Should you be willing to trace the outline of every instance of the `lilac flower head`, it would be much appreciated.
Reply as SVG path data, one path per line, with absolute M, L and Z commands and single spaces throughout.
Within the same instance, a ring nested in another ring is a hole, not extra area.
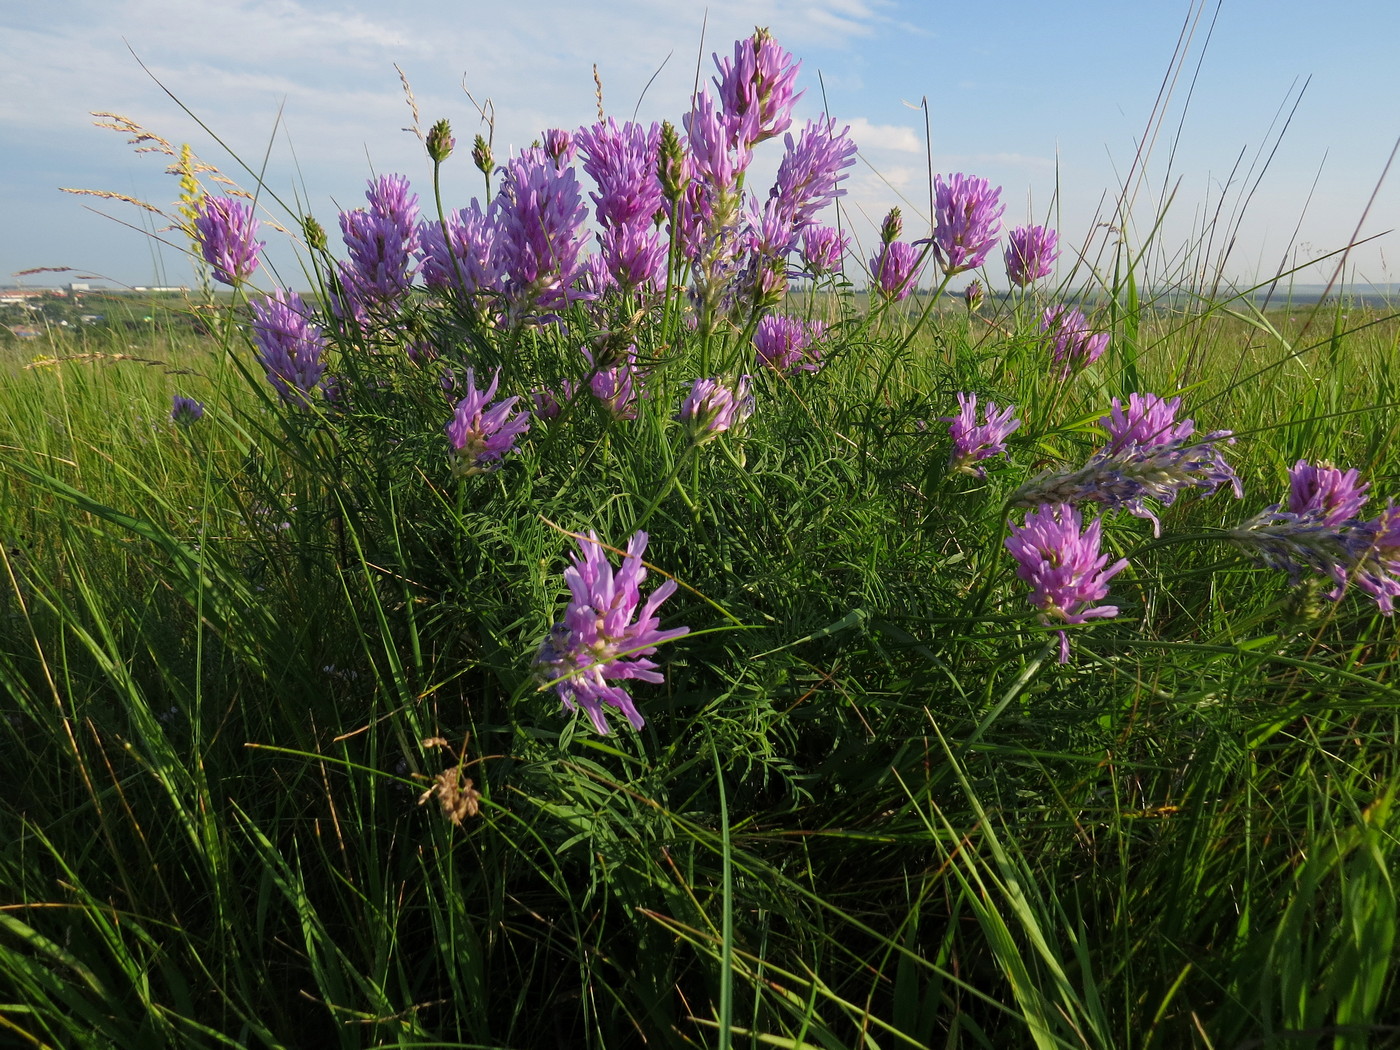
M 825 333 L 825 325 L 821 322 L 805 322 L 799 319 L 775 314 L 767 314 L 758 322 L 753 339 L 760 364 L 781 372 L 792 374 L 800 371 L 815 372 L 820 366 L 820 347 L 817 343 Z
M 213 269 L 215 278 L 222 283 L 237 286 L 247 281 L 259 266 L 259 253 L 266 243 L 254 240 L 259 226 L 250 206 L 232 198 L 213 198 L 206 196 L 201 200 L 194 223 L 204 259 Z
M 600 260 L 609 278 L 608 285 L 614 285 L 626 291 L 663 286 L 666 279 L 667 253 L 668 245 L 660 231 L 648 223 L 634 224 L 606 228 L 598 235 Z
M 717 109 L 713 99 L 708 92 L 701 92 L 693 101 L 691 110 L 682 120 L 686 131 L 692 175 L 701 179 L 715 192 L 725 192 L 733 187 L 739 175 L 746 170 L 752 158 L 751 148 L 747 145 L 734 146 L 730 128 L 723 112 Z
M 1325 463 L 1315 467 L 1301 459 L 1289 470 L 1290 486 L 1287 508 L 1290 513 L 1318 519 L 1329 525 L 1338 525 L 1358 517 L 1361 507 L 1367 502 L 1369 483 L 1359 481 L 1359 472 L 1355 468 L 1344 471 Z
M 543 147 L 546 153 L 560 168 L 572 163 L 577 153 L 577 147 L 573 138 L 568 131 L 560 129 L 549 129 L 543 133 Z
M 846 192 L 840 185 L 845 179 L 844 170 L 854 165 L 857 146 L 849 137 L 849 125 L 834 136 L 830 122 L 809 121 L 795 142 L 790 132 L 784 136 L 786 152 L 779 166 L 775 183 L 770 192 L 770 197 L 781 202 L 793 228 L 799 231 L 813 222 L 817 213 Z
M 870 262 L 873 289 L 885 300 L 902 301 L 912 293 L 917 285 L 922 271 L 919 249 L 912 244 L 900 241 L 893 241 L 884 244 Z
M 1043 226 L 1036 225 L 1018 227 L 1010 232 L 1004 256 L 1006 271 L 1010 281 L 1020 287 L 1025 287 L 1037 280 L 1050 275 L 1058 255 L 1056 232 Z
M 1081 624 L 1090 619 L 1115 617 L 1119 610 L 1113 605 L 1093 605 L 1108 595 L 1108 581 L 1129 564 L 1124 558 L 1108 566 L 1109 556 L 1100 553 L 1101 519 L 1097 518 L 1081 532 L 1081 518 L 1078 510 L 1063 504 L 1044 504 L 1026 514 L 1024 525 L 1012 525 L 1004 544 L 1017 563 L 1016 576 L 1031 586 L 1030 603 L 1039 610 L 1042 622 L 1058 621 L 1068 624 Z M 1060 630 L 1060 663 L 1068 662 L 1069 644 L 1067 633 Z
M 539 308 L 550 310 L 560 308 L 568 302 L 568 290 L 580 270 L 580 257 L 587 234 L 583 226 L 588 216 L 573 168 L 558 169 L 547 157 L 526 154 L 513 159 L 502 170 L 502 187 L 493 207 L 497 226 L 496 244 L 513 315 L 520 318 Z
M 465 394 L 455 407 L 453 419 L 446 425 L 446 435 L 453 454 L 452 470 L 455 476 L 468 476 L 490 472 L 499 466 L 503 456 L 514 448 L 518 438 L 530 429 L 529 414 L 523 411 L 512 411 L 520 397 L 513 396 L 491 404 L 498 387 L 499 368 L 486 390 L 476 388 L 473 368 L 468 366 L 465 380 Z
M 411 192 L 409 181 L 401 175 L 384 175 L 370 183 L 366 196 L 370 208 L 341 212 L 340 217 L 342 236 L 350 257 L 338 267 L 345 301 L 335 303 L 341 315 L 362 318 L 367 314 L 397 304 L 407 292 L 416 271 L 411 255 L 419 247 L 418 228 L 418 197 Z
M 1004 206 L 999 203 L 1000 188 L 993 189 L 987 180 L 956 173 L 946 183 L 941 176 L 935 176 L 935 208 L 936 222 L 933 241 L 939 261 L 945 273 L 949 275 L 981 266 L 999 237 Z
M 682 403 L 677 419 L 687 424 L 696 445 L 704 444 L 726 431 L 737 430 L 755 411 L 755 400 L 748 375 L 731 381 L 718 378 L 703 378 L 694 380 L 687 396 Z
M 556 418 L 560 415 L 562 408 L 558 398 L 554 392 L 546 388 L 535 388 L 531 393 L 534 414 L 538 419 L 547 420 Z
M 731 144 L 746 149 L 786 131 L 791 123 L 791 110 L 802 92 L 794 93 L 793 88 L 801 62 L 794 63 L 791 55 L 776 43 L 766 29 L 757 29 L 752 37 L 734 43 L 734 60 L 712 56 L 720 75 L 714 81 L 726 115 L 730 119 L 735 137 Z
M 1109 342 L 1109 333 L 1093 333 L 1085 316 L 1076 308 L 1060 305 L 1046 308 L 1039 329 L 1046 334 L 1052 358 L 1060 367 L 1060 376 L 1064 378 L 1092 364 L 1102 356 Z
M 197 400 L 177 394 L 173 396 L 170 417 L 171 421 L 182 426 L 189 426 L 201 419 L 204 413 L 204 405 Z
M 323 388 L 325 338 L 321 329 L 310 321 L 311 312 L 296 292 L 276 288 L 270 295 L 250 300 L 253 317 L 253 334 L 259 361 L 266 370 L 266 377 L 283 401 L 301 407 L 309 406 L 310 395 Z
M 445 237 L 442 224 L 434 219 L 420 225 L 417 250 L 424 282 L 430 288 L 455 288 L 469 295 L 500 290 L 502 277 L 500 263 L 495 247 L 497 227 L 489 211 L 483 212 L 478 202 L 474 199 L 469 206 L 447 214 L 447 231 Z
M 803 228 L 801 236 L 801 253 L 803 266 L 811 276 L 822 276 L 839 272 L 843 256 L 849 245 L 849 237 L 835 228 L 814 224 L 810 224 Z
M 636 366 L 637 359 L 634 345 L 628 351 L 620 363 L 608 369 L 595 369 L 589 380 L 589 389 L 614 420 L 630 420 L 636 418 L 638 409 L 637 400 L 641 393 L 641 375 Z M 594 363 L 593 355 L 586 348 L 583 352 L 590 365 Z
M 583 157 L 583 169 L 599 186 L 599 192 L 591 195 L 599 224 L 605 229 L 631 225 L 649 225 L 652 217 L 662 206 L 663 191 L 657 172 L 661 132 L 660 124 L 654 123 L 647 127 L 629 121 L 619 126 L 612 118 L 581 129 L 573 139 Z
M 1111 509 L 1120 509 L 1153 522 L 1154 535 L 1160 535 L 1160 520 L 1146 502 L 1150 499 L 1169 507 L 1182 492 L 1194 489 L 1208 495 L 1227 483 L 1237 498 L 1243 497 L 1240 481 L 1216 444 L 1234 442 L 1228 431 L 1211 432 L 1198 441 L 1189 433 L 1158 444 L 1129 444 L 1116 451 L 1112 445 L 1103 447 L 1081 468 L 1065 473 L 1046 472 L 1023 485 L 1009 498 L 1011 506 L 1032 507 L 1045 503 L 1066 503 L 1097 502 Z
M 982 477 L 987 473 L 981 462 L 997 455 L 1006 455 L 1005 439 L 1021 425 L 1021 421 L 1015 418 L 1013 405 L 999 411 L 995 402 L 988 402 L 984 410 L 984 423 L 977 424 L 977 396 L 959 393 L 955 396 L 960 407 L 958 416 L 940 418 L 950 423 L 949 432 L 953 440 L 953 447 L 949 462 L 950 471 L 967 473 Z
M 1394 614 L 1394 600 L 1400 596 L 1400 508 L 1391 505 L 1377 518 L 1361 524 L 1360 531 L 1370 542 L 1348 574 L 1363 591 L 1375 599 L 1381 612 L 1386 615 Z
M 985 298 L 985 293 L 983 287 L 979 281 L 973 280 L 964 288 L 963 295 L 964 302 L 969 312 L 974 312 L 979 309 Z
M 659 645 L 687 634 L 689 627 L 660 630 L 657 609 L 676 589 L 676 582 L 668 579 L 641 604 L 640 586 L 648 573 L 641 560 L 649 537 L 640 530 L 630 540 L 620 569 L 615 574 L 595 533 L 589 532 L 587 539 L 577 538 L 581 556 L 572 554 L 572 565 L 563 573 L 571 595 L 563 620 L 554 625 L 534 658 L 535 673 L 544 688 L 553 688 L 569 711 L 582 706 L 599 734 L 610 733 L 604 706 L 619 709 L 635 729 L 646 724 L 628 691 L 613 682 L 631 680 L 659 683 L 665 681 L 656 663 L 649 658 Z
M 1111 413 L 1098 420 L 1108 432 L 1110 438 L 1107 450 L 1113 453 L 1123 452 L 1135 446 L 1158 446 L 1185 442 L 1195 431 L 1193 420 L 1188 419 L 1178 422 L 1176 416 L 1181 400 L 1179 396 L 1168 399 L 1152 394 L 1131 393 L 1126 410 L 1118 398 L 1113 398 Z

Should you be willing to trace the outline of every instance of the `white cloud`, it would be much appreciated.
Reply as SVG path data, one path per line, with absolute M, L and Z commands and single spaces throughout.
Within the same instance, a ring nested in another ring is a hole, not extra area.
M 850 137 L 863 152 L 885 150 L 903 153 L 924 153 L 924 145 L 920 134 L 912 127 L 889 124 L 873 124 L 865 117 L 857 117 L 847 120 L 837 120 L 837 128 L 848 122 L 851 128 Z

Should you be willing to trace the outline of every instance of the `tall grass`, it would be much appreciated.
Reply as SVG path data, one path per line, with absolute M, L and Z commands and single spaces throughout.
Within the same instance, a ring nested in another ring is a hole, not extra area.
M 1397 489 L 1394 315 L 1322 310 L 1299 322 L 1224 295 L 1179 309 L 1132 256 L 1108 279 L 1114 340 L 1100 363 L 1061 381 L 1036 326 L 1042 291 L 969 312 L 939 303 L 921 328 L 894 307 L 872 311 L 837 287 L 823 300 L 835 332 L 815 375 L 756 371 L 756 412 L 744 427 L 699 446 L 673 417 L 703 355 L 732 371 L 753 367 L 744 322 L 705 338 L 619 304 L 616 322 L 651 369 L 635 420 L 616 420 L 585 395 L 543 420 L 495 472 L 458 477 L 449 469 L 441 366 L 502 369 L 502 396 L 589 378 L 577 348 L 605 326 L 589 304 L 568 306 L 559 325 L 489 327 L 466 299 L 415 290 L 390 328 L 331 327 L 340 400 L 307 410 L 279 403 L 254 360 L 245 312 L 230 305 L 219 337 L 191 347 L 158 341 L 129 361 L 55 341 L 30 368 L 14 362 L 0 397 L 0 557 L 3 561 L 0 755 L 12 781 L 0 801 L 0 1027 L 18 1046 L 214 1046 L 1371 1047 L 1395 1040 L 1396 638 L 1393 625 L 1356 586 L 1334 601 L 1324 578 L 1288 579 L 1221 542 L 1222 531 L 1284 497 L 1296 458 L 1360 467 L 1381 502 Z M 1105 547 L 1131 563 L 1111 584 L 1119 617 L 1072 630 L 1072 660 L 1034 614 L 1004 546 L 1010 494 L 1044 469 L 1084 462 L 1113 396 L 1180 390 L 1201 431 L 1229 428 L 1246 497 L 1187 495 L 1162 512 L 1162 537 L 1136 516 L 1106 515 Z M 613 559 L 643 527 L 652 577 L 680 582 L 661 619 L 691 632 L 657 651 L 666 682 L 631 686 L 647 725 L 600 736 L 532 673 L 533 654 L 564 608 L 566 556 L 591 529 Z M 948 416 L 965 390 L 1017 406 L 1023 423 L 985 479 L 948 474 Z M 185 426 L 167 418 L 173 393 L 203 400 L 205 418 Z M 406 331 L 440 348 L 436 363 L 405 354 Z

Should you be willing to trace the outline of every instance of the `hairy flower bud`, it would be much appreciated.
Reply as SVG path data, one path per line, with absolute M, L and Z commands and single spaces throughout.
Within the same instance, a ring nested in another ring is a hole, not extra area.
M 428 133 L 426 141 L 426 147 L 429 155 L 435 164 L 440 164 L 446 161 L 455 148 L 455 139 L 452 135 L 449 121 L 445 118 L 439 120 L 433 124 Z
M 494 167 L 494 159 L 490 146 L 484 137 L 479 134 L 475 136 L 472 152 L 473 163 L 482 173 L 489 176 Z

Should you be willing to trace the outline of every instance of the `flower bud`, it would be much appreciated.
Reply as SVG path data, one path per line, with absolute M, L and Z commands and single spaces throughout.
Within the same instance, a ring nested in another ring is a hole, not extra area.
M 449 121 L 444 118 L 433 124 L 428 133 L 426 141 L 426 146 L 430 159 L 436 164 L 440 164 L 446 161 L 455 148 L 455 139 L 452 135 Z

